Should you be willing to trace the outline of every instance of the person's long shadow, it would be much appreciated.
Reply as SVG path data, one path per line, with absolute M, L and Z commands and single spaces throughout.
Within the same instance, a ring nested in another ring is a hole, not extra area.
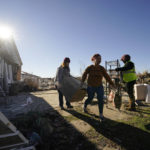
M 84 114 L 78 112 L 74 110 L 65 110 L 68 112 L 78 118 L 86 122 L 92 126 L 95 130 L 107 138 L 111 140 L 122 147 L 128 150 L 146 150 L 150 149 L 150 133 L 144 131 L 140 129 L 121 122 L 119 122 L 106 118 L 106 120 L 104 122 L 100 123 L 99 120 L 97 120 Z

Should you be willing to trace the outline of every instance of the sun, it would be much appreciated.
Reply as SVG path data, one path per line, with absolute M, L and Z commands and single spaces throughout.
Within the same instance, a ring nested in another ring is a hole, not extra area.
M 11 28 L 7 26 L 0 26 L 0 38 L 7 39 L 9 39 L 13 34 L 13 32 Z

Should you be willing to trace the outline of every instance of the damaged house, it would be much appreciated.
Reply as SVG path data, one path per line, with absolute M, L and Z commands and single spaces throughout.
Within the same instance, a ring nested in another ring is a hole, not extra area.
M 54 78 L 41 78 L 40 80 L 39 89 L 42 90 L 46 90 L 55 89 L 54 80 Z
M 22 62 L 17 48 L 15 42 L 13 38 L 12 37 L 8 39 L 4 39 L 0 38 L 0 96 L 4 96 L 9 94 L 9 91 L 10 87 L 18 81 L 20 80 L 21 76 L 21 70 Z
M 26 87 L 32 91 L 37 90 L 46 90 L 55 89 L 54 83 L 54 79 L 52 78 L 44 78 L 37 76 L 33 74 L 32 74 L 22 71 L 21 74 L 21 81 L 25 83 L 25 87 Z
M 25 83 L 24 84 L 25 92 L 27 90 L 32 91 L 40 89 L 39 88 L 40 81 L 41 77 L 35 75 L 22 71 L 21 74 L 21 81 Z

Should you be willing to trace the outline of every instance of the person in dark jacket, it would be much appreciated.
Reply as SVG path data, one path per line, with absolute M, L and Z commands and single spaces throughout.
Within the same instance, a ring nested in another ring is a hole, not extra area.
M 70 58 L 66 57 L 63 62 L 61 66 L 59 67 L 58 67 L 55 79 L 55 85 L 59 95 L 59 105 L 62 110 L 64 109 L 63 104 L 63 93 L 61 91 L 62 84 L 64 76 L 65 77 L 70 76 L 70 70 L 69 66 L 70 62 Z M 73 105 L 72 107 L 68 99 L 65 97 L 66 101 L 67 108 L 73 108 Z
M 130 55 L 126 54 L 122 56 L 121 59 L 125 65 L 122 67 L 114 69 L 117 71 L 121 71 L 123 78 L 123 82 L 125 83 L 125 87 L 127 94 L 128 92 L 129 100 L 129 107 L 127 109 L 131 111 L 135 111 L 136 110 L 135 105 L 134 89 L 134 85 L 136 82 L 137 78 L 135 69 L 135 65 L 134 64 L 131 60 L 131 59 Z

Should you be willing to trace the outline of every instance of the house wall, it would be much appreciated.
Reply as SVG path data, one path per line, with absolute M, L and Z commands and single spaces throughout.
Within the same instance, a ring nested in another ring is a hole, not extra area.
M 20 80 L 21 79 L 17 76 L 19 73 L 20 71 L 21 73 L 20 69 L 21 71 L 21 67 L 19 67 L 20 70 L 17 72 L 18 74 L 16 74 L 16 72 L 14 68 L 17 68 L 17 65 L 11 64 L 8 63 L 4 58 L 0 57 L 0 91 L 0 95 L 2 95 L 1 93 L 3 93 L 3 92 L 7 94 L 9 93 L 9 88 L 11 85 L 12 84 L 16 81 Z
M 3 90 L 6 94 L 9 93 L 9 88 L 13 83 L 15 84 L 17 84 L 13 82 L 20 80 L 21 76 L 21 70 L 22 62 L 17 48 L 15 42 L 13 38 L 11 38 L 6 40 L 4 39 L 0 39 L 0 91 L 2 91 Z

